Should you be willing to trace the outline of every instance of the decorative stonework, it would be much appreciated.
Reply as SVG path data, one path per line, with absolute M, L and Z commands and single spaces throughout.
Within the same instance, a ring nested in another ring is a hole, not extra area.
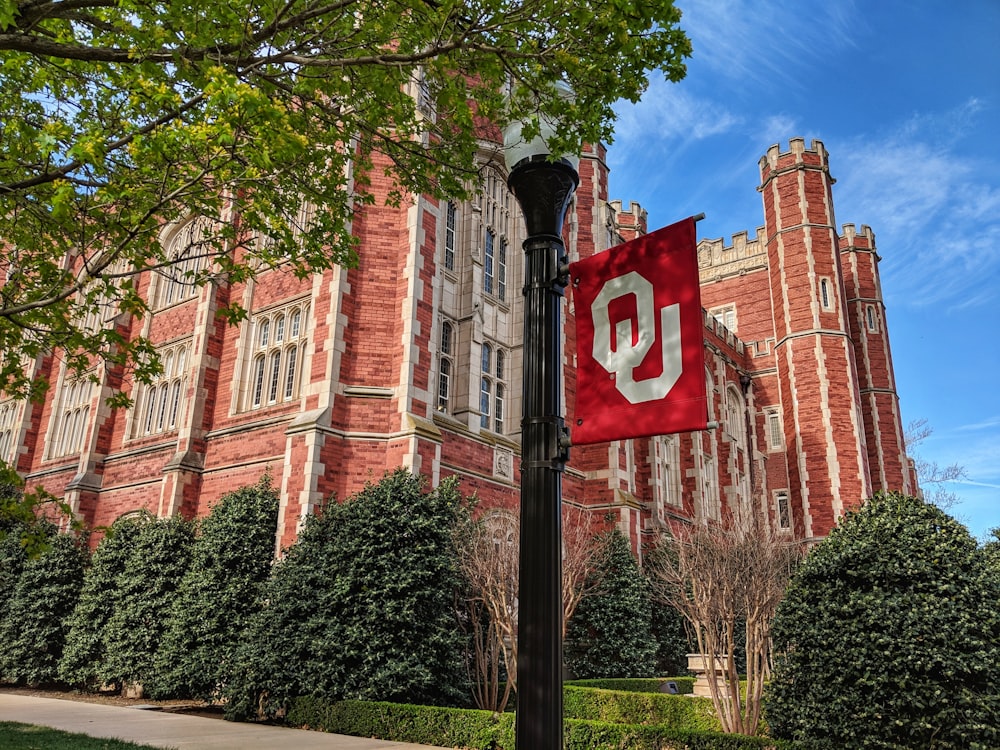
M 505 448 L 494 446 L 494 476 L 513 482 L 513 452 Z

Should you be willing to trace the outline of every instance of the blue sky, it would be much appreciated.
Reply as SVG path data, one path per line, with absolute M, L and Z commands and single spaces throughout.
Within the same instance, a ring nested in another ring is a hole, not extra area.
M 871 3 L 842 0 L 676 0 L 695 50 L 685 79 L 677 85 L 654 79 L 639 105 L 621 104 L 615 139 L 609 150 L 611 198 L 638 201 L 649 213 L 649 230 L 704 211 L 698 238 L 725 238 L 763 223 L 757 162 L 772 143 L 787 148 L 789 138 L 820 139 L 829 150 L 837 223 L 869 224 L 875 232 L 898 390 L 904 423 L 925 418 L 934 433 L 912 452 L 939 465 L 964 465 L 969 479 L 949 486 L 962 500 L 948 511 L 979 537 L 1000 524 L 1000 0 L 880 0 Z

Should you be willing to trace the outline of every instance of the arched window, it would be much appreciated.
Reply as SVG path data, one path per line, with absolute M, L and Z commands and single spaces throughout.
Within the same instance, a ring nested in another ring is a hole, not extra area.
M 197 283 L 198 276 L 208 263 L 208 257 L 213 251 L 206 223 L 198 219 L 192 219 L 180 225 L 172 231 L 164 244 L 165 252 L 171 263 L 159 271 L 160 276 L 158 288 L 157 307 L 164 307 L 195 297 L 198 289 Z
M 444 265 L 447 270 L 454 270 L 455 266 L 456 240 L 457 238 L 456 226 L 457 212 L 455 202 L 449 201 L 446 207 L 445 236 L 444 249 Z
M 494 348 L 491 344 L 484 343 L 482 350 L 480 406 L 481 417 L 480 422 L 481 427 L 503 434 L 506 406 L 506 352 L 498 347 Z
M 830 281 L 826 278 L 822 278 L 820 281 L 820 292 L 822 308 L 828 310 L 832 309 L 832 297 Z
M 441 326 L 441 332 L 438 385 L 438 400 L 437 407 L 438 411 L 446 412 L 450 411 L 451 381 L 452 377 L 453 329 L 451 322 L 445 320 Z
M 78 454 L 85 446 L 89 416 L 89 407 L 96 385 L 86 377 L 74 382 L 64 381 L 59 399 L 59 406 L 56 416 L 56 423 L 50 434 L 54 437 L 49 446 L 49 457 L 53 458 Z
M 508 283 L 508 238 L 511 234 L 510 192 L 502 175 L 494 169 L 486 168 L 483 187 L 481 194 L 482 218 L 485 233 L 484 242 L 483 291 L 505 302 Z
M 307 338 L 307 331 L 304 322 L 308 313 L 307 304 L 302 300 L 256 315 L 250 325 L 253 332 L 253 347 L 248 353 L 249 365 L 246 374 L 243 409 L 250 410 L 295 400 L 299 393 L 302 369 L 301 365 Z
M 745 411 L 742 397 L 734 386 L 729 386 L 726 391 L 726 430 L 740 449 L 744 447 L 746 429 L 745 424 Z
M 178 428 L 182 418 L 185 390 L 187 379 L 187 353 L 190 341 L 170 345 L 160 350 L 160 360 L 163 364 L 163 371 L 157 380 L 150 384 L 138 386 L 135 401 L 137 411 L 133 418 L 132 437 L 135 438 L 172 431 Z

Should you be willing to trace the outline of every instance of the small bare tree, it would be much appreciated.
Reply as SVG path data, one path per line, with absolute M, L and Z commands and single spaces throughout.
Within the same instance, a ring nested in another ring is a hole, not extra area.
M 656 599 L 680 611 L 692 628 L 708 671 L 711 698 L 725 732 L 755 735 L 759 725 L 763 687 L 771 672 L 770 626 L 800 552 L 799 548 L 780 537 L 761 514 L 747 510 L 735 514 L 722 525 L 694 525 L 681 527 L 672 534 L 664 533 L 646 565 Z M 736 659 L 740 629 L 746 645 L 746 694 L 742 697 Z M 724 676 L 724 685 L 720 686 L 714 677 L 718 671 Z
M 467 608 L 473 649 L 470 666 L 472 672 L 473 696 L 477 706 L 486 710 L 503 711 L 516 687 L 517 641 L 517 593 L 519 570 L 519 516 L 512 511 L 492 511 L 461 527 L 457 543 L 461 569 L 468 586 Z M 604 540 L 596 533 L 587 510 L 573 506 L 563 506 L 563 555 L 562 568 L 563 632 L 581 600 L 599 589 L 605 550 Z M 506 683 L 503 687 L 502 665 L 507 669 Z
M 460 528 L 457 544 L 461 571 L 468 585 L 467 604 L 473 647 L 471 668 L 474 700 L 479 708 L 499 712 L 504 710 L 516 683 L 517 645 L 516 631 L 517 615 L 517 587 L 519 568 L 518 538 L 519 530 L 518 515 L 508 511 L 494 511 Z M 506 665 L 507 679 L 502 689 L 502 665 Z
M 955 505 L 960 499 L 958 495 L 946 488 L 946 483 L 966 479 L 968 475 L 965 468 L 959 464 L 953 464 L 943 467 L 910 451 L 928 439 L 934 432 L 925 418 L 909 422 L 904 431 L 904 440 L 909 456 L 913 461 L 918 483 L 925 499 L 943 510 L 947 510 Z

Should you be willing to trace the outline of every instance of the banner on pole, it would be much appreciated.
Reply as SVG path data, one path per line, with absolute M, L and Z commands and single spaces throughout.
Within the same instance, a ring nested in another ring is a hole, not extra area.
M 707 422 L 706 380 L 704 370 L 704 343 L 694 219 L 689 218 L 570 265 L 577 326 L 577 389 L 571 436 L 574 445 L 706 429 Z

